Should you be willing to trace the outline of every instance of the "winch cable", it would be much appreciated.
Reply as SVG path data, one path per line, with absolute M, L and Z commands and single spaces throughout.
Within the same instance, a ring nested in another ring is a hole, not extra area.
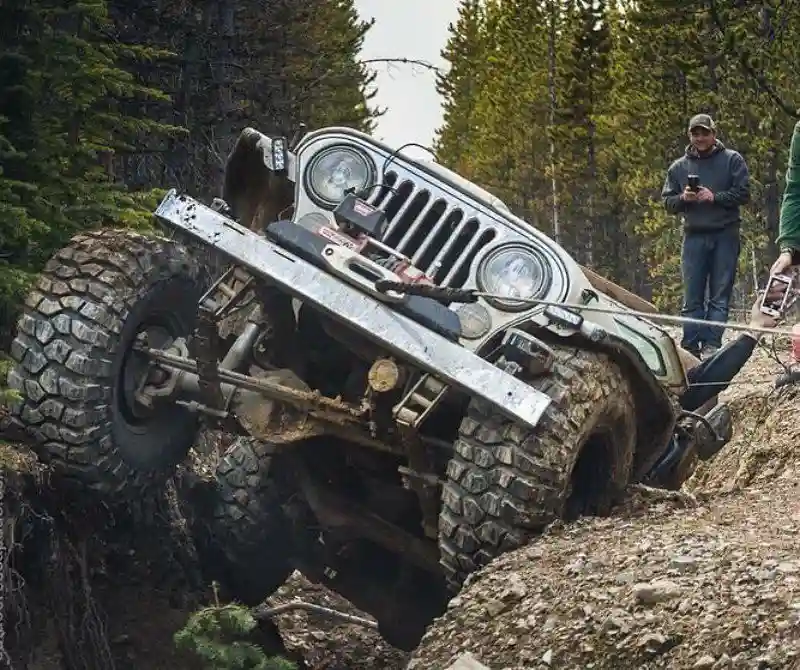
M 720 326 L 730 330 L 771 335 L 781 335 L 792 336 L 797 334 L 788 329 L 759 327 L 741 323 L 729 322 L 724 323 L 716 321 L 632 310 L 571 303 L 564 303 L 539 299 L 522 299 L 515 302 L 532 306 L 555 307 L 572 311 L 601 313 L 615 315 L 626 315 L 652 321 L 675 325 L 690 324 Z M 443 302 L 474 303 L 480 298 L 508 300 L 506 296 L 470 289 L 451 288 L 422 283 L 414 284 L 385 280 L 378 280 L 375 285 L 377 290 L 383 292 L 390 291 L 423 296 Z M 770 347 L 766 347 L 763 341 L 759 343 L 760 347 L 770 349 L 771 358 L 783 368 L 784 372 L 776 377 L 745 381 L 731 380 L 727 385 L 773 383 L 777 387 L 795 383 L 794 376 L 800 381 L 800 372 L 792 373 L 791 366 L 779 359 L 773 340 Z M 694 386 L 719 385 L 717 382 L 697 382 L 688 384 Z

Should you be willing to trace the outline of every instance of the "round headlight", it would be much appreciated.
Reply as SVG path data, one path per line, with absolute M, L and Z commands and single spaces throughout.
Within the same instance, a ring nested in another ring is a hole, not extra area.
M 310 196 L 319 206 L 331 209 L 340 203 L 349 189 L 353 189 L 358 193 L 372 184 L 375 172 L 374 165 L 362 152 L 350 147 L 332 147 L 323 150 L 313 157 L 306 171 L 306 183 Z
M 545 259 L 536 251 L 526 246 L 510 245 L 499 248 L 488 254 L 481 264 L 478 274 L 478 282 L 482 291 L 495 294 L 504 298 L 488 299 L 491 304 L 506 311 L 521 311 L 534 306 L 529 303 L 521 303 L 513 299 L 535 299 L 544 295 L 549 288 L 552 280 L 550 268 Z

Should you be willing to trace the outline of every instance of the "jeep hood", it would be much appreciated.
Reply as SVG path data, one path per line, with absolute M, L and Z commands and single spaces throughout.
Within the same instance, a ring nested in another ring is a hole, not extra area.
M 404 155 L 404 159 L 418 163 L 439 176 L 446 182 L 451 182 L 477 199 L 485 202 L 495 209 L 505 213 L 511 213 L 510 208 L 501 200 L 486 190 L 478 186 L 454 172 L 430 159 L 414 159 Z

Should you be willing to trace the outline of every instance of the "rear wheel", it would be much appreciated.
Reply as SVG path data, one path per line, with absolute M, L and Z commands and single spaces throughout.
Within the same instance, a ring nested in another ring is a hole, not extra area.
M 510 421 L 483 402 L 472 401 L 460 427 L 454 455 L 447 467 L 439 525 L 439 543 L 442 565 L 451 588 L 458 589 L 468 575 L 501 554 L 519 547 L 553 520 L 606 512 L 627 485 L 632 465 L 636 436 L 635 408 L 630 386 L 621 369 L 604 354 L 557 346 L 555 367 L 547 376 L 530 380 L 530 386 L 549 395 L 553 401 L 534 430 Z
M 273 444 L 249 438 L 239 438 L 228 449 L 216 467 L 213 493 L 207 517 L 208 541 L 215 555 L 222 559 L 222 579 L 233 597 L 250 606 L 259 604 L 285 582 L 293 569 L 294 542 L 289 521 L 283 507 L 290 495 L 290 486 L 282 486 L 275 473 L 283 456 L 275 454 Z
M 36 454 L 58 474 L 112 498 L 134 498 L 163 484 L 192 447 L 198 428 L 196 417 L 178 406 L 147 410 L 134 401 L 134 393 L 148 363 L 132 347 L 141 332 L 147 332 L 150 346 L 161 346 L 193 332 L 197 305 L 203 289 L 195 266 L 182 248 L 169 241 L 127 231 L 109 230 L 76 236 L 47 263 L 33 291 L 28 296 L 10 352 L 16 363 L 9 374 L 8 385 L 22 396 L 10 406 L 14 419 L 34 441 Z

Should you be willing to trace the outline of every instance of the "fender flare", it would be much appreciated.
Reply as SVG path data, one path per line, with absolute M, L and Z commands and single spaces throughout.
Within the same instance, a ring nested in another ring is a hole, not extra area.
M 637 425 L 638 437 L 632 473 L 632 482 L 638 482 L 646 475 L 668 447 L 674 431 L 680 410 L 677 397 L 664 388 L 653 375 L 639 352 L 627 341 L 611 333 L 599 343 L 592 343 L 582 336 L 576 336 L 585 342 L 587 348 L 593 346 L 606 353 L 619 365 L 629 373 L 632 381 L 634 397 L 637 405 Z
M 279 214 L 294 204 L 294 184 L 288 176 L 271 171 L 265 163 L 263 150 L 258 143 L 265 135 L 251 128 L 245 128 L 240 134 L 225 164 L 222 198 L 230 207 L 234 216 L 242 225 L 255 231 L 262 229 L 265 224 L 277 220 Z

